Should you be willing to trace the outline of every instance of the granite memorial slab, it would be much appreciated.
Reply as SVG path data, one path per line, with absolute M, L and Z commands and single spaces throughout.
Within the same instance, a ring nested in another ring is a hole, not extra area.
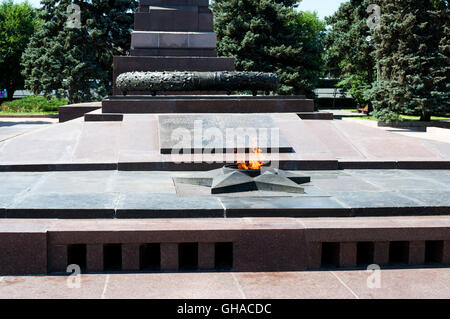
M 243 115 L 245 114 L 226 114 L 222 115 L 159 115 L 159 132 L 160 148 L 161 154 L 170 154 L 178 152 L 189 153 L 235 153 L 239 150 L 241 152 L 250 153 L 252 148 L 257 148 L 261 149 L 263 153 L 292 153 L 294 150 L 280 132 L 273 120 L 270 116 L 261 114 Z

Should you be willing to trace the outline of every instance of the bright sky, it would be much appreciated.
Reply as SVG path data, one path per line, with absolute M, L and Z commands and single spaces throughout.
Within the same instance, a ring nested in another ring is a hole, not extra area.
M 329 16 L 333 14 L 338 8 L 340 4 L 347 0 L 303 0 L 299 7 L 300 10 L 317 11 L 319 17 L 323 19 L 325 16 Z M 37 8 L 40 4 L 40 0 L 30 0 L 28 1 Z

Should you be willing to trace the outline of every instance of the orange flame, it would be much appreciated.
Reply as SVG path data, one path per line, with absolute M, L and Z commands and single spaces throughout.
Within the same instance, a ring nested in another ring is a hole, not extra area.
M 247 170 L 257 170 L 261 168 L 261 167 L 265 164 L 259 160 L 259 156 L 257 155 L 257 160 L 249 161 L 249 163 L 248 164 L 244 162 L 237 163 L 237 165 L 238 169 Z M 251 150 L 254 154 L 259 154 L 262 152 L 260 148 L 251 148 Z

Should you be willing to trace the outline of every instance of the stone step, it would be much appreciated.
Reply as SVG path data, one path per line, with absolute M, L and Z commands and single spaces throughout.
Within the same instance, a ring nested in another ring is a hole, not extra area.
M 145 9 L 149 10 L 145 12 L 142 8 L 134 14 L 134 30 L 139 31 L 198 31 L 213 32 L 213 16 L 211 11 L 207 7 L 189 6 L 171 6 L 165 5 L 163 6 L 150 6 Z
M 82 117 L 87 113 L 100 109 L 101 109 L 101 102 L 89 102 L 91 103 L 87 103 L 73 104 L 59 107 L 59 121 L 60 123 L 69 121 L 77 118 Z
M 123 113 L 127 114 L 160 113 L 291 113 L 314 112 L 314 101 L 300 97 L 284 97 L 262 96 L 254 97 L 250 96 L 148 96 L 114 96 L 102 100 L 102 109 L 104 113 Z
M 85 122 L 119 122 L 123 121 L 123 114 L 111 113 L 102 113 L 102 111 L 103 110 L 99 109 L 85 114 L 84 117 Z
M 322 112 L 302 112 L 296 114 L 303 120 L 332 120 L 334 119 L 333 114 L 334 113 Z
M 172 32 L 150 31 L 133 31 L 131 35 L 131 49 L 145 49 L 149 48 L 164 49 L 215 49 L 217 41 L 216 34 L 213 32 Z
M 204 7 L 209 5 L 209 0 L 140 0 L 140 8 L 151 6 L 200 6 Z
M 135 49 L 131 49 L 130 56 L 168 56 L 201 57 L 217 57 L 217 53 L 216 49 L 210 48 L 191 48 L 187 49 L 181 48 L 139 48 Z

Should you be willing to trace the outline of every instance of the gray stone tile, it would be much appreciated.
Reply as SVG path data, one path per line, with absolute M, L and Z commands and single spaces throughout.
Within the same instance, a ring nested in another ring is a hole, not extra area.
M 114 217 L 114 209 L 118 194 L 105 193 L 103 194 L 88 194 L 84 193 L 74 194 L 66 194 L 54 193 L 46 194 L 32 193 L 15 202 L 11 207 L 7 209 L 7 217 L 10 218 L 110 218 Z
M 364 177 L 373 178 L 398 178 L 405 177 L 403 178 L 413 177 L 412 171 L 408 170 L 384 169 L 375 169 L 371 170 L 365 169 L 348 169 L 343 171 L 349 175 L 354 176 L 361 178 L 366 178 Z
M 168 172 L 127 172 L 119 171 L 111 185 L 111 192 L 130 193 L 168 193 L 175 194 L 176 192 L 174 183 L 171 174 Z
M 16 195 L 12 194 L 0 194 L 0 209 L 3 209 L 8 207 L 13 203 L 15 198 L 16 198 Z
M 415 176 L 421 178 L 429 179 L 435 182 L 440 183 L 442 187 L 450 189 L 450 171 L 448 170 L 418 170 L 416 171 L 409 171 Z
M 36 184 L 46 173 L 21 172 L 0 172 L 0 194 L 6 195 L 10 195 L 12 196 L 24 191 Z
M 52 172 L 46 173 L 45 178 L 38 186 L 33 189 L 33 193 L 61 193 L 59 194 L 84 193 L 93 194 L 109 192 L 108 186 L 112 179 L 116 173 L 115 171 L 77 171 L 75 172 Z
M 335 192 L 362 191 L 378 191 L 382 189 L 369 183 L 359 178 L 351 176 L 337 176 L 337 178 L 324 178 L 320 179 L 312 177 L 310 184 L 316 186 L 324 191 Z
M 391 191 L 414 190 L 438 190 L 442 189 L 443 185 L 430 179 L 410 177 L 397 177 L 393 178 L 377 177 L 373 177 L 365 176 L 363 180 L 376 186 L 383 191 Z
M 402 196 L 398 193 L 394 192 L 368 192 L 362 191 L 360 192 L 339 192 L 333 193 L 333 198 L 335 198 L 340 202 L 352 208 L 367 208 L 384 207 L 388 208 L 403 207 L 420 207 L 424 205 L 421 201 L 406 197 Z
M 450 190 L 443 190 L 439 191 L 398 191 L 402 195 L 420 201 L 426 206 L 441 206 L 450 207 Z M 450 209 L 449 212 L 450 214 Z
M 223 217 L 223 207 L 218 199 L 213 197 L 181 197 L 171 194 L 140 193 L 142 194 L 122 194 L 118 204 L 116 216 L 119 218 L 154 218 L 177 217 L 183 218 L 192 217 Z
M 227 217 L 277 217 L 281 216 L 286 217 L 298 217 L 345 216 L 349 216 L 350 210 L 333 199 L 329 197 L 314 197 L 298 196 L 296 197 L 264 197 L 238 198 L 222 197 L 221 201 L 225 208 Z

